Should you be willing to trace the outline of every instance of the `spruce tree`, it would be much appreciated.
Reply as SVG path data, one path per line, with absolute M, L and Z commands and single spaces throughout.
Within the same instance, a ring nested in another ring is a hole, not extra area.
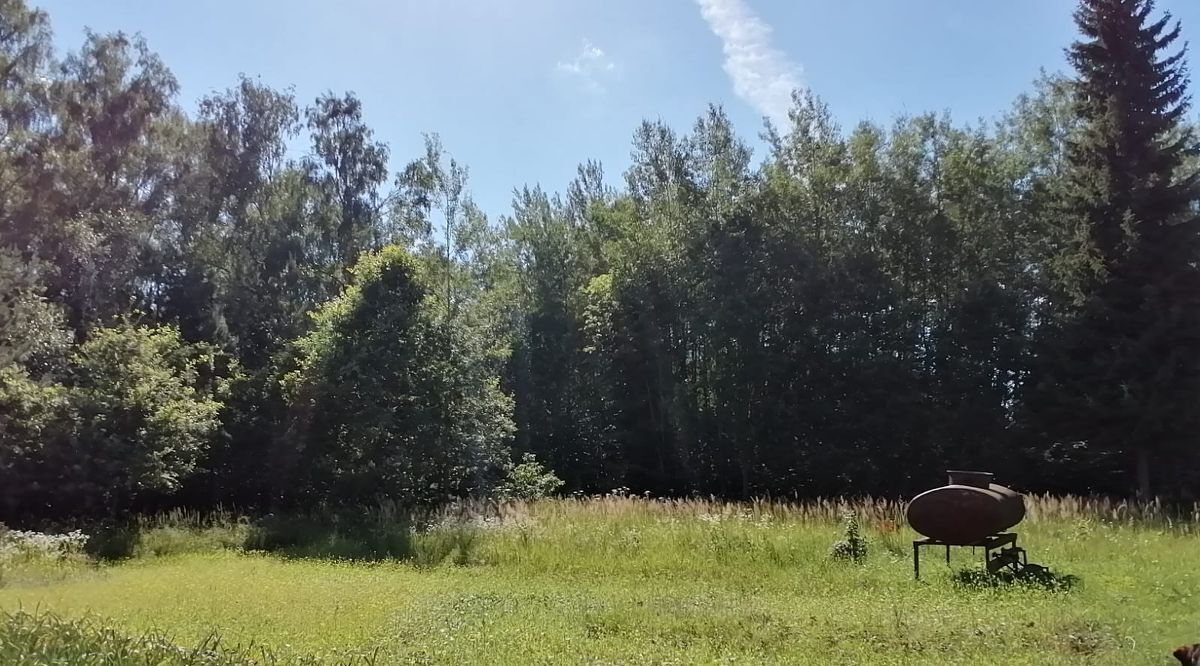
M 1061 451 L 1085 452 L 1074 461 L 1111 466 L 1113 485 L 1092 490 L 1115 490 L 1135 482 L 1139 494 L 1150 495 L 1152 471 L 1195 459 L 1195 439 L 1200 431 L 1200 282 L 1197 269 L 1200 241 L 1195 204 L 1200 198 L 1197 173 L 1186 167 L 1186 159 L 1196 148 L 1195 138 L 1181 120 L 1189 107 L 1185 47 L 1175 47 L 1181 27 L 1166 13 L 1155 19 L 1153 0 L 1082 0 L 1074 16 L 1083 37 L 1067 50 L 1075 71 L 1074 106 L 1080 129 L 1068 145 L 1063 219 L 1075 225 L 1075 240 L 1059 257 L 1069 276 L 1065 292 L 1075 295 L 1075 305 L 1055 327 L 1040 381 L 1028 398 L 1041 435 Z M 1155 490 L 1170 494 L 1172 489 L 1161 485 Z

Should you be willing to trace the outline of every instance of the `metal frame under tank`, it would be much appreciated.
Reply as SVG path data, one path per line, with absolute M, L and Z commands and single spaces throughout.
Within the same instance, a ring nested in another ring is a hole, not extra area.
M 918 581 L 920 577 L 920 551 L 922 547 L 945 546 L 947 564 L 950 562 L 950 547 L 970 547 L 974 553 L 976 548 L 984 548 L 984 563 L 987 571 L 993 574 L 1008 566 L 1015 571 L 1028 564 L 1026 552 L 1023 548 L 1017 545 L 1017 533 L 1006 532 L 992 535 L 974 544 L 954 544 L 930 538 L 922 538 L 913 541 L 913 555 L 914 577 Z

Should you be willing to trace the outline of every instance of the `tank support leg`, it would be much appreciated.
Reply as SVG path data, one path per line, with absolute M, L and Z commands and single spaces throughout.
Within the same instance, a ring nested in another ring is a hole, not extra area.
M 913 547 L 913 555 L 914 577 L 915 580 L 919 580 L 919 575 L 920 571 L 919 564 L 919 544 L 914 540 Z
M 950 562 L 950 545 L 946 545 L 945 549 L 946 557 L 946 561 L 948 565 Z

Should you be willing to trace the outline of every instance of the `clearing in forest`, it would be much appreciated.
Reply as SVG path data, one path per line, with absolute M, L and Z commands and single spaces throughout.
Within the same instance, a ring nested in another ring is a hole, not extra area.
M 355 546 L 343 535 L 263 553 L 241 548 L 254 526 L 232 523 L 200 527 L 180 521 L 144 528 L 134 557 L 117 564 L 9 569 L 0 593 L 0 608 L 81 617 L 133 634 L 157 632 L 186 647 L 219 635 L 223 646 L 267 645 L 282 660 L 319 657 L 331 662 L 366 656 L 362 663 L 501 664 L 893 663 L 1162 664 L 1175 645 L 1200 640 L 1200 543 L 1193 520 L 1170 521 L 1155 509 L 1047 498 L 1029 498 L 1030 516 L 1019 528 L 1033 560 L 1053 567 L 1061 586 L 988 585 L 963 572 L 979 565 L 966 549 L 947 566 L 941 557 L 926 557 L 920 583 L 911 578 L 911 538 L 896 503 L 733 504 L 609 497 L 507 505 L 490 516 L 447 519 L 408 538 L 406 560 L 336 560 Z M 840 537 L 838 519 L 848 507 L 857 514 L 869 544 L 862 564 L 830 559 L 830 546 Z

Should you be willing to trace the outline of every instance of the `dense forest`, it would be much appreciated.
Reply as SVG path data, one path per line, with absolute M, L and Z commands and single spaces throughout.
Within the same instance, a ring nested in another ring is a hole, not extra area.
M 1024 490 L 1195 498 L 1200 489 L 1200 189 L 1179 26 L 1147 0 L 1083 0 L 1075 14 L 1081 37 L 1067 51 L 1072 73 L 1043 76 L 997 120 L 964 126 L 935 113 L 842 128 L 816 94 L 797 91 L 787 124 L 763 128 L 765 154 L 755 157 L 719 106 L 709 107 L 687 130 L 649 121 L 634 129 L 629 166 L 616 186 L 595 162 L 585 162 L 562 194 L 519 186 L 508 214 L 490 220 L 471 200 L 467 173 L 432 135 L 405 168 L 391 174 L 389 148 L 375 139 L 354 93 L 329 93 L 309 103 L 247 76 L 184 113 L 173 74 L 139 37 L 89 33 L 76 52 L 54 53 L 49 16 L 19 0 L 0 0 L 0 519 L 16 523 L 69 514 L 109 516 L 176 506 L 269 509 L 394 502 L 413 506 L 492 492 L 534 459 L 563 479 L 562 492 L 797 497 L 839 494 L 899 496 L 937 484 L 945 467 L 989 469 Z

